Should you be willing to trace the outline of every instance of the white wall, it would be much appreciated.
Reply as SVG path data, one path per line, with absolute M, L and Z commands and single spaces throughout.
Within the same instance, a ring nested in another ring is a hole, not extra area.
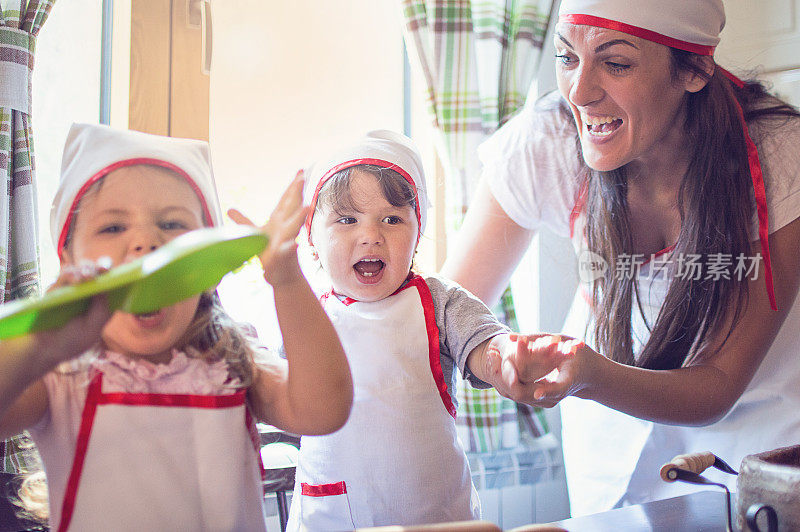
M 354 136 L 375 128 L 403 131 L 403 65 L 400 3 L 369 0 L 266 2 L 259 0 L 216 0 L 212 3 L 213 43 L 210 96 L 210 143 L 223 211 L 235 206 L 258 223 L 263 223 L 297 170 Z M 270 291 L 254 267 L 224 281 L 220 291 L 225 306 L 235 318 L 255 324 L 263 340 L 271 344 L 280 343 Z M 301 247 L 307 273 L 318 271 Z
M 717 62 L 735 73 L 745 75 L 754 74 L 772 84 L 774 92 L 796 106 L 800 106 L 800 0 L 769 0 L 755 3 L 751 0 L 725 0 L 726 22 L 716 54 Z

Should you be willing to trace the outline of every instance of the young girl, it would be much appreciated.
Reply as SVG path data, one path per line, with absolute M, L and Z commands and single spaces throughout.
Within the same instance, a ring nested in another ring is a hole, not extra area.
M 353 408 L 347 424 L 333 435 L 302 438 L 288 529 L 335 530 L 390 524 L 409 525 L 479 518 L 480 506 L 463 449 L 456 436 L 454 393 L 458 369 L 477 386 L 488 386 L 472 376 L 473 365 L 491 351 L 503 359 L 504 371 L 513 382 L 514 355 L 526 353 L 529 337 L 520 337 L 518 344 L 480 301 L 453 283 L 437 277 L 419 275 L 411 270 L 413 257 L 426 220 L 427 197 L 421 159 L 409 138 L 386 131 L 374 132 L 314 168 L 307 186 L 312 210 L 305 222 L 313 252 L 332 281 L 332 290 L 321 298 L 342 342 L 352 369 L 355 390 Z M 534 378 L 542 377 L 553 368 L 547 364 Z
M 295 433 L 322 434 L 338 429 L 347 418 L 353 394 L 347 362 L 333 329 L 298 268 L 294 240 L 305 214 L 301 206 L 302 180 L 291 184 L 265 228 L 272 240 L 262 256 L 266 280 L 272 284 L 289 367 L 274 359 L 254 360 L 254 348 L 222 310 L 214 290 L 143 316 L 116 312 L 105 325 L 99 345 L 66 369 L 50 371 L 67 357 L 48 352 L 32 358 L 24 389 L 0 418 L 0 434 L 12 434 L 28 427 L 41 454 L 49 484 L 51 528 L 62 530 L 265 530 L 257 449 L 251 416 Z M 114 265 L 132 260 L 193 229 L 222 223 L 206 143 L 89 125 L 75 125 L 66 142 L 60 186 L 51 212 L 51 228 L 63 269 L 108 256 Z

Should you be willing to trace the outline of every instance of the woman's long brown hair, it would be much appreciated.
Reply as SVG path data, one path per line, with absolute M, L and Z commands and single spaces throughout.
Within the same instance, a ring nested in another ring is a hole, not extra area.
M 748 125 L 765 116 L 800 116 L 797 110 L 769 95 L 760 83 L 751 82 L 737 88 L 718 67 L 710 78 L 692 53 L 672 49 L 671 71 L 673 79 L 686 71 L 703 76 L 709 81 L 701 91 L 686 95 L 686 146 L 692 151 L 689 166 L 681 184 L 678 204 L 681 220 L 681 228 L 673 256 L 699 255 L 703 265 L 712 254 L 725 254 L 734 258 L 751 253 L 749 231 L 754 215 L 751 180 L 744 136 L 735 101 L 742 106 Z M 633 350 L 632 311 L 644 313 L 638 300 L 637 276 L 614 275 L 613 269 L 594 283 L 592 297 L 595 319 L 595 339 L 600 352 L 618 362 L 650 369 L 673 369 L 685 365 L 709 348 L 712 336 L 729 323 L 728 336 L 740 317 L 748 301 L 747 283 L 734 279 L 706 279 L 705 272 L 697 279 L 674 276 L 656 321 L 647 324 L 651 334 L 639 355 L 635 357 Z M 606 173 L 587 168 L 581 156 L 580 161 L 585 173 L 586 201 L 586 222 L 584 233 L 589 249 L 602 256 L 609 265 L 616 264 L 618 257 L 634 254 L 627 198 L 627 178 L 625 166 Z

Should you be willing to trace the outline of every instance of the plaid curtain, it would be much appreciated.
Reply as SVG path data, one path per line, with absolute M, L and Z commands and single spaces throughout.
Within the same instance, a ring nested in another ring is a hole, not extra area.
M 447 221 L 448 231 L 453 231 L 459 227 L 479 179 L 481 169 L 476 147 L 523 105 L 538 68 L 543 42 L 553 6 L 553 0 L 401 0 L 405 24 L 404 35 L 410 58 L 425 80 L 429 110 L 436 132 L 437 151 L 445 169 Z M 468 451 L 481 452 L 517 446 L 519 439 L 517 405 L 492 390 L 475 390 L 461 384 L 458 390 L 459 406 L 457 422 L 462 440 Z M 507 290 L 496 312 L 511 328 L 516 330 L 511 293 Z M 525 426 L 536 427 L 535 436 L 547 431 L 542 417 L 528 409 L 523 410 Z
M 40 294 L 38 232 L 34 170 L 33 139 L 30 116 L 31 108 L 31 83 L 36 37 L 47 17 L 55 0 L 0 0 L 0 169 L 4 176 L 5 184 L 0 191 L 0 303 Z M 2 472 L 16 473 L 27 469 L 33 459 L 33 445 L 24 434 L 1 443 Z

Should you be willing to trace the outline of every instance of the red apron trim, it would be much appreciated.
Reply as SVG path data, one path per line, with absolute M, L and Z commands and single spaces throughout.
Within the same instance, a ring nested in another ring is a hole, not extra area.
M 343 296 L 337 293 L 332 289 L 329 291 L 324 293 L 320 298 L 320 302 L 323 306 L 330 296 L 335 296 L 333 297 L 344 305 L 347 306 L 360 301 L 354 299 L 347 296 Z
M 617 21 L 591 15 L 581 14 L 568 14 L 559 16 L 559 21 L 564 21 L 574 24 L 595 26 L 618 31 L 642 38 L 646 40 L 667 46 L 695 53 L 701 55 L 710 56 L 714 54 L 715 46 L 697 44 L 677 39 L 649 30 Z
M 573 238 L 574 232 L 575 224 L 584 207 L 588 193 L 588 181 L 584 180 L 581 184 L 578 192 L 575 204 L 571 210 L 569 218 L 570 238 Z
M 319 193 L 321 189 L 330 177 L 342 170 L 359 165 L 373 165 L 397 171 L 412 187 L 416 191 L 417 187 L 414 180 L 407 171 L 396 164 L 382 159 L 372 158 L 359 158 L 346 161 L 339 164 L 328 170 L 320 179 L 314 191 L 310 204 L 310 209 L 304 224 L 308 235 L 309 244 L 313 245 L 311 241 L 311 227 Z M 419 198 L 417 198 L 415 209 L 418 225 L 418 229 L 417 242 L 421 235 L 421 214 L 419 202 Z
M 734 97 L 734 102 L 738 112 L 747 150 L 748 162 L 754 193 L 759 224 L 759 235 L 765 266 L 765 280 L 768 296 L 772 310 L 777 310 L 777 306 L 774 291 L 771 260 L 768 238 L 769 233 L 768 226 L 768 215 L 767 202 L 762 170 L 757 149 L 749 133 L 743 110 L 738 101 Z M 716 68 L 720 68 L 724 75 L 728 77 L 733 84 L 740 88 L 744 87 L 744 82 L 728 71 L 717 65 Z
M 340 300 L 344 305 L 348 306 L 354 303 L 356 303 L 359 301 L 349 297 L 344 297 L 344 298 Z
M 641 263 L 641 267 L 647 264 L 652 260 L 665 254 L 670 253 L 675 250 L 676 244 L 673 244 L 653 254 L 648 258 Z
M 102 393 L 102 373 L 97 373 L 90 381 L 77 440 L 75 453 L 66 489 L 58 531 L 67 531 L 73 515 L 75 502 L 97 407 L 103 404 L 118 404 L 136 406 L 164 406 L 206 408 L 224 408 L 240 406 L 245 402 L 246 390 L 239 390 L 232 395 L 222 396 L 206 396 L 182 394 L 154 394 Z M 256 451 L 263 478 L 264 472 L 257 446 Z M 248 412 L 247 417 L 252 421 Z
M 262 482 L 266 480 L 266 472 L 261 455 L 260 448 L 261 450 L 261 442 L 260 435 L 257 428 L 255 420 L 251 413 L 249 408 L 245 408 L 245 422 L 251 442 L 253 446 L 257 459 L 260 475 Z
M 341 481 L 335 483 L 315 485 L 306 483 L 301 483 L 301 494 L 306 496 L 319 497 L 342 495 L 347 493 L 345 481 Z
M 67 531 L 73 515 L 76 496 L 85 458 L 99 397 L 101 393 L 102 379 L 99 374 L 89 383 L 87 397 L 83 412 L 72 465 L 66 488 L 58 531 Z M 51 501 L 52 505 L 58 501 Z
M 152 165 L 162 167 L 170 170 L 176 173 L 185 179 L 192 189 L 200 201 L 205 219 L 208 225 L 213 225 L 213 217 L 212 217 L 204 196 L 200 188 L 187 172 L 173 164 L 159 159 L 147 158 L 133 158 L 116 162 L 107 166 L 96 173 L 86 181 L 77 193 L 69 210 L 58 241 L 57 250 L 58 257 L 62 259 L 62 254 L 73 216 L 77 209 L 79 202 L 91 186 L 100 179 L 113 171 L 123 167 L 135 165 Z
M 429 361 L 434 381 L 443 403 L 448 413 L 455 419 L 456 417 L 456 409 L 453 403 L 446 384 L 444 380 L 443 372 L 441 365 L 439 343 L 439 331 L 435 319 L 435 313 L 431 293 L 427 284 L 421 276 L 414 274 L 409 281 L 406 286 L 416 286 L 420 296 L 423 309 L 427 333 L 429 348 Z
M 117 404 L 135 406 L 154 406 L 177 407 L 208 408 L 225 408 L 239 406 L 245 403 L 245 390 L 239 390 L 233 394 L 222 396 L 210 396 L 183 394 L 172 394 L 126 393 L 122 392 L 102 393 L 98 398 L 98 404 Z
M 588 287 L 581 285 L 579 289 L 581 295 L 586 303 L 588 304 L 589 308 L 594 309 L 593 299 L 592 294 L 588 291 Z

